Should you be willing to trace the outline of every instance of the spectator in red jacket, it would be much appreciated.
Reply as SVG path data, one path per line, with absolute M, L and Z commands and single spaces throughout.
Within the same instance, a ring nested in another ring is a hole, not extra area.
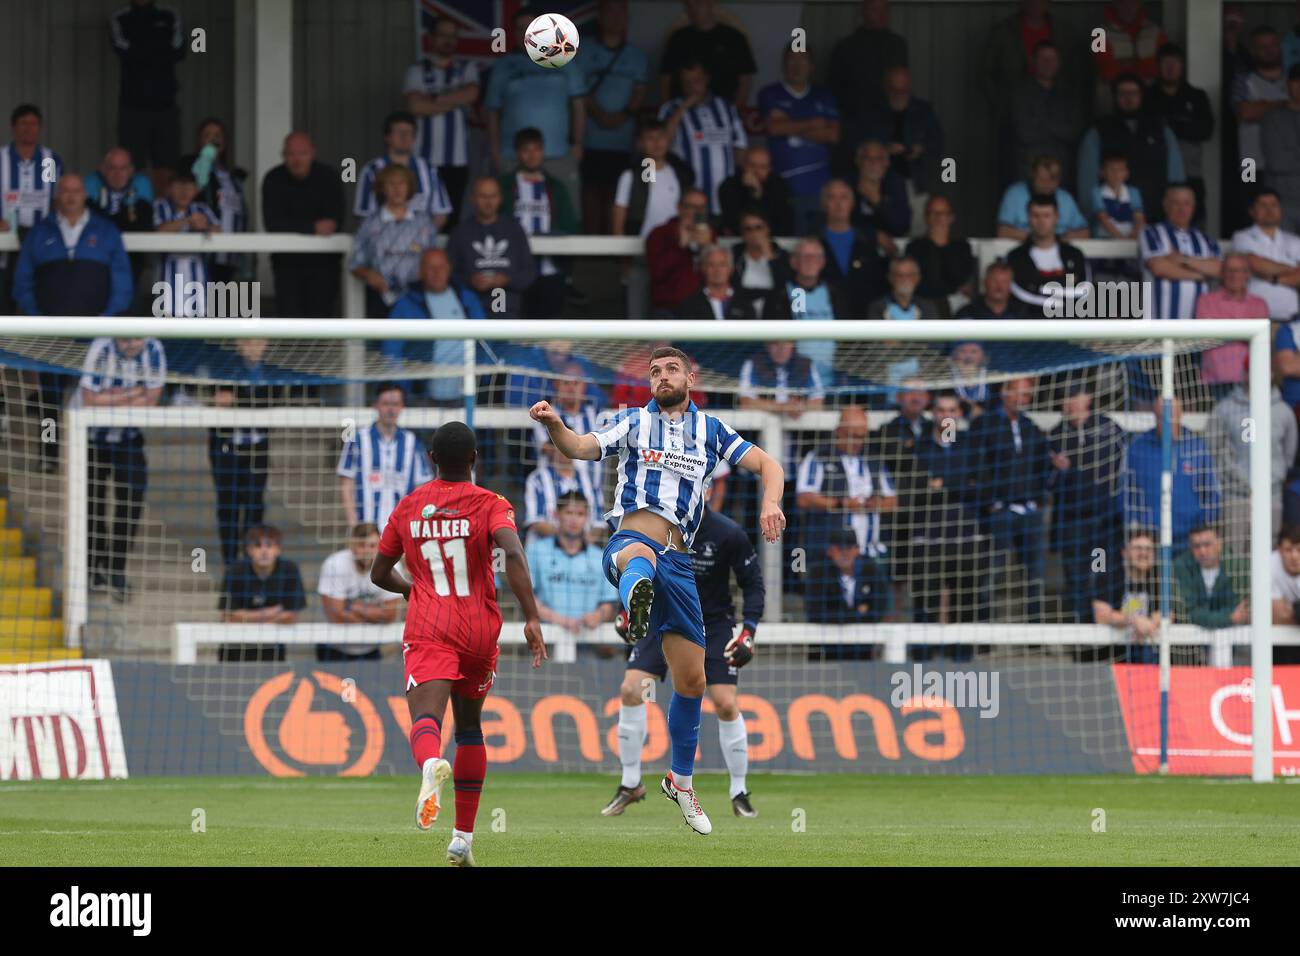
M 701 288 L 701 278 L 695 267 L 698 252 L 714 242 L 714 233 L 708 221 L 708 195 L 699 189 L 691 188 L 683 193 L 678 204 L 678 215 L 652 231 L 646 238 L 645 252 L 650 281 L 651 319 L 673 318 L 684 300 Z

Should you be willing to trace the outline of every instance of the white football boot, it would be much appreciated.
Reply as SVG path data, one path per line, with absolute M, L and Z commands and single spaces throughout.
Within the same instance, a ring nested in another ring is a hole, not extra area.
M 429 830 L 438 817 L 440 806 L 440 793 L 442 785 L 452 775 L 452 768 L 449 762 L 439 757 L 426 759 L 422 772 L 422 783 L 416 809 L 416 825 L 422 830 Z
M 711 834 L 711 822 L 700 806 L 693 790 L 684 790 L 677 787 L 673 781 L 670 771 L 661 782 L 661 790 L 667 798 L 678 806 L 682 813 L 686 824 L 695 832 L 702 835 Z
M 472 843 L 458 836 L 453 838 L 447 849 L 447 860 L 450 865 L 460 867 L 472 867 L 476 866 L 472 850 Z

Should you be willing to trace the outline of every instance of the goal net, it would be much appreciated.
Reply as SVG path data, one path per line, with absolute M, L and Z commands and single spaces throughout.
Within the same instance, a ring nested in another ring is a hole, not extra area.
M 571 463 L 551 447 L 526 410 L 546 398 L 578 432 L 598 427 L 616 410 L 647 403 L 650 349 L 671 342 L 688 352 L 698 373 L 691 398 L 784 464 L 786 532 L 777 545 L 760 540 L 760 483 L 741 466 L 715 471 L 707 507 L 736 522 L 756 554 L 757 574 L 729 576 L 730 605 L 704 607 L 706 620 L 756 624 L 757 658 L 735 675 L 756 770 L 947 773 L 1157 772 L 1271 775 L 1297 762 L 1288 736 L 1272 751 L 1271 666 L 1295 648 L 1288 628 L 1270 634 L 1269 558 L 1283 529 L 1281 454 L 1295 455 L 1295 422 L 1268 396 L 1268 328 L 1252 322 L 894 323 L 615 323 L 555 330 L 529 323 L 336 323 L 338 328 L 287 321 L 176 323 L 44 319 L 40 334 L 9 320 L 0 343 L 0 776 L 45 775 L 58 764 L 117 747 L 123 773 L 355 774 L 409 770 L 401 660 L 402 610 L 365 584 L 378 533 L 400 495 L 427 478 L 426 444 L 441 422 L 470 421 L 478 436 L 477 482 L 511 500 L 527 547 L 553 661 L 533 672 L 523 654 L 519 608 L 499 575 L 504 625 L 498 681 L 484 709 L 489 758 L 503 767 L 616 770 L 614 732 L 628 652 L 613 630 L 616 593 L 597 573 L 619 475 L 616 459 Z M 91 723 L 42 719 L 49 695 L 86 693 L 55 676 L 106 661 Z M 646 761 L 665 761 L 667 681 L 650 685 Z M 715 533 L 702 534 L 693 551 L 697 570 L 731 560 Z M 703 770 L 723 767 L 708 715 L 700 737 Z M 117 744 L 89 739 L 110 694 Z M 49 687 L 14 677 L 47 674 Z

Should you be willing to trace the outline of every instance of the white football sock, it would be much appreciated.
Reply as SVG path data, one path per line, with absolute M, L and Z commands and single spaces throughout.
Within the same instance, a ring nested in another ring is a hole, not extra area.
M 743 713 L 730 722 L 718 720 L 719 739 L 725 762 L 730 775 L 730 790 L 729 795 L 732 799 L 738 794 L 746 791 L 746 778 L 749 761 L 747 731 Z
M 672 780 L 679 790 L 691 790 L 693 782 L 693 775 L 683 775 L 670 771 Z
M 637 786 L 641 779 L 641 756 L 646 733 L 646 708 L 644 704 L 632 706 L 622 705 L 619 712 L 618 731 L 618 746 L 622 772 L 621 786 L 631 788 Z
M 468 843 L 472 843 L 473 837 L 473 832 L 466 832 L 453 828 L 452 833 L 453 839 L 460 838 L 464 840 Z

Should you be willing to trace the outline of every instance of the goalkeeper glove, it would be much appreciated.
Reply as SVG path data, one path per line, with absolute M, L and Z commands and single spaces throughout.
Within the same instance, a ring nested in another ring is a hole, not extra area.
M 739 668 L 751 661 L 754 656 L 754 631 L 749 625 L 745 625 L 740 632 L 728 642 L 724 649 L 724 658 L 729 665 Z

